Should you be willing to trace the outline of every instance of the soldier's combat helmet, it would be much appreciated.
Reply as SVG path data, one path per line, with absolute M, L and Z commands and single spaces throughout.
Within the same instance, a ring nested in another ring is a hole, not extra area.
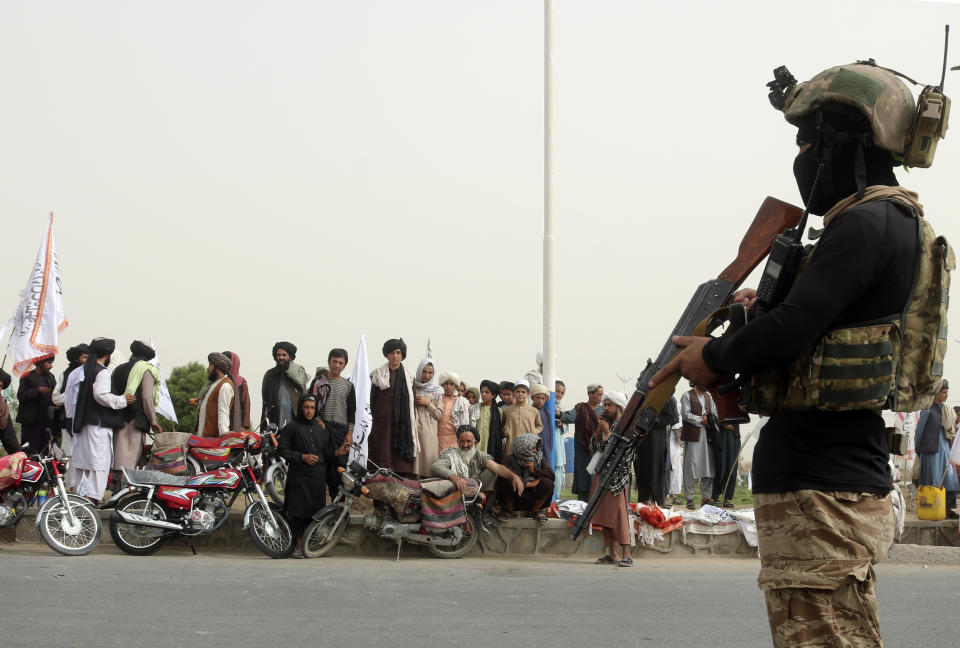
M 788 89 L 783 100 L 782 110 L 787 121 L 799 127 L 802 118 L 826 107 L 829 111 L 831 104 L 849 107 L 862 114 L 870 125 L 873 143 L 876 147 L 902 156 L 908 147 L 916 113 L 916 106 L 912 93 L 903 81 L 890 71 L 875 65 L 870 61 L 833 67 L 821 72 L 806 82 L 795 85 L 792 90 Z

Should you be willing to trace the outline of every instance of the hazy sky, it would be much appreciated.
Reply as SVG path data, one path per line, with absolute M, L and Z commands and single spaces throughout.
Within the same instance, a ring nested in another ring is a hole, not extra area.
M 515 379 L 532 366 L 541 342 L 541 245 L 543 210 L 543 2 L 534 0 L 462 1 L 246 2 L 0 3 L 0 124 L 0 214 L 3 220 L 0 307 L 4 318 L 13 312 L 35 257 L 47 213 L 53 210 L 68 318 L 61 348 L 98 336 L 115 337 L 123 359 L 131 339 L 153 337 L 166 370 L 226 348 L 237 352 L 256 393 L 274 341 L 291 340 L 301 347 L 297 359 L 312 371 L 335 345 L 354 351 L 363 332 L 375 365 L 383 339 L 402 335 L 410 347 L 407 364 L 414 369 L 430 337 L 438 368 L 458 370 L 471 385 L 484 378 Z M 795 132 L 767 102 L 765 84 L 783 63 L 802 81 L 830 66 L 871 57 L 927 84 L 939 82 L 945 22 L 960 28 L 960 4 L 909 1 L 667 2 L 555 1 L 556 150 L 559 275 L 558 374 L 568 382 L 568 407 L 580 399 L 588 381 L 618 388 L 617 372 L 632 379 L 661 346 L 696 286 L 726 267 L 758 206 L 766 195 L 800 203 L 791 169 Z M 959 243 L 960 121 L 941 144 L 934 167 L 898 174 L 902 184 L 918 192 L 937 231 Z M 951 342 L 946 374 L 960 384 L 960 342 Z M 960 87 L 960 72 L 948 73 L 947 94 Z M 960 339 L 960 316 L 953 310 L 954 338 Z M 960 64 L 960 37 L 948 62 Z

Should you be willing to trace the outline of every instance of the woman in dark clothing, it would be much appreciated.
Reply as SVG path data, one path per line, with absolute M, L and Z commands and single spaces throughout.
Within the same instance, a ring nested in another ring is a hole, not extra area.
M 317 402 L 314 396 L 308 394 L 300 397 L 294 420 L 286 425 L 279 436 L 279 453 L 289 464 L 284 505 L 297 546 L 294 556 L 301 557 L 301 535 L 313 516 L 325 503 L 326 466 L 347 451 L 342 447 L 337 447 L 334 440 L 317 418 Z

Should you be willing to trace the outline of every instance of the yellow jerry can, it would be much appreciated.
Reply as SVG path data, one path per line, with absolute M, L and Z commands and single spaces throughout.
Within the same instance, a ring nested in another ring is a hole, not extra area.
M 917 505 L 918 519 L 925 520 L 939 521 L 946 519 L 946 503 L 945 489 L 933 486 L 919 486 L 917 490 L 918 496 Z

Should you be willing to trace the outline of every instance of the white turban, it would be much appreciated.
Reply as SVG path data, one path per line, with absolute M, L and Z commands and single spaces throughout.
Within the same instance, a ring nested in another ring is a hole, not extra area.
M 625 409 L 627 405 L 627 398 L 625 393 L 616 391 L 606 391 L 603 396 L 602 402 L 611 401 L 622 409 Z
M 530 389 L 530 383 L 526 379 L 522 378 L 517 380 L 514 384 L 514 388 L 523 388 L 529 391 Z
M 453 372 L 442 372 L 439 376 L 438 380 L 438 384 L 442 386 L 444 384 L 448 382 L 452 382 L 458 389 L 462 381 L 461 377 L 457 374 Z

